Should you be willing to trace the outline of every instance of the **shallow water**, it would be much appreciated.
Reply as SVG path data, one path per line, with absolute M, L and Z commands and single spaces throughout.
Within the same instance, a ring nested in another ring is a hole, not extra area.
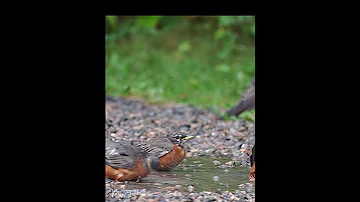
M 140 190 L 144 189 L 152 191 L 157 191 L 161 192 L 165 190 L 173 190 L 175 186 L 178 191 L 195 192 L 205 191 L 214 192 L 218 189 L 225 191 L 233 191 L 240 188 L 237 185 L 249 182 L 247 176 L 250 168 L 246 167 L 242 167 L 238 165 L 231 167 L 229 167 L 223 164 L 232 160 L 229 158 L 195 157 L 194 157 L 187 157 L 179 165 L 172 170 L 167 172 L 164 171 L 150 174 L 139 182 L 128 182 L 126 185 L 126 189 L 138 189 Z M 110 187 L 113 189 L 121 189 L 120 186 L 125 186 L 122 184 L 115 184 L 111 183 Z

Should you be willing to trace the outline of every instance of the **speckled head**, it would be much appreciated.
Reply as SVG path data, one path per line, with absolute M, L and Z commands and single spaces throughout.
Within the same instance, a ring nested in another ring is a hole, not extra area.
M 179 144 L 177 145 L 181 146 L 188 140 L 194 137 L 194 136 L 184 134 L 186 133 L 180 132 L 174 132 L 176 133 L 169 134 L 168 133 L 167 138 L 171 140 L 174 144 Z

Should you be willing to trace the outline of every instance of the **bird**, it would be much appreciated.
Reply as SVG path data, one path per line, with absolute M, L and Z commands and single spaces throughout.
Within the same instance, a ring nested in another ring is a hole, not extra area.
M 226 116 L 231 117 L 229 116 L 233 116 L 237 117 L 242 113 L 248 110 L 255 109 L 255 76 L 243 94 L 239 102 L 229 110 L 226 112 Z M 251 156 L 250 154 L 251 169 L 248 176 L 251 181 L 255 181 L 255 144 L 252 149 Z
M 226 113 L 227 116 L 233 116 L 237 117 L 238 116 L 245 111 L 250 110 L 255 108 L 255 78 L 253 78 L 253 79 L 247 88 L 244 92 L 239 102 L 229 110 Z
M 252 154 L 250 155 L 250 159 L 251 167 L 248 177 L 250 181 L 255 181 L 255 144 L 252 149 Z
M 105 160 L 106 173 L 106 177 L 113 180 L 122 181 L 140 181 L 140 179 L 147 176 L 151 170 L 151 166 L 155 167 L 159 166 L 159 158 L 152 155 L 148 155 L 140 148 L 135 145 L 131 142 L 122 141 L 120 142 L 116 142 L 106 139 Z
M 184 145 L 185 141 L 186 142 L 195 136 L 187 135 L 182 132 L 176 132 L 172 133 L 169 133 L 162 137 L 153 138 L 146 142 L 138 145 L 140 147 L 149 155 L 152 155 L 159 158 L 159 164 L 151 161 L 157 160 L 154 156 L 150 162 L 152 170 L 161 171 L 170 171 L 180 163 L 184 158 L 186 153 L 186 149 Z

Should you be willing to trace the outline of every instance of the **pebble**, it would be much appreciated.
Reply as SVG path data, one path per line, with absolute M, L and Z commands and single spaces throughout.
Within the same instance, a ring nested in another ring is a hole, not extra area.
M 196 136 L 186 143 L 187 149 L 186 157 L 202 156 L 217 157 L 231 157 L 233 161 L 222 164 L 216 160 L 212 162 L 214 165 L 223 169 L 226 174 L 231 166 L 250 166 L 249 155 L 243 150 L 250 150 L 255 143 L 255 125 L 253 121 L 235 120 L 221 121 L 216 119 L 214 115 L 208 110 L 202 110 L 192 106 L 176 104 L 158 105 L 147 105 L 141 100 L 133 100 L 121 98 L 106 97 L 106 137 L 115 141 L 130 140 L 142 142 L 169 132 L 181 131 Z M 106 195 L 106 201 L 215 201 L 255 201 L 254 183 L 239 184 L 239 189 L 232 192 L 224 191 L 220 193 L 203 191 L 196 191 L 195 184 L 186 186 L 184 188 L 180 185 L 171 185 L 168 191 L 155 192 L 147 190 L 138 194 L 133 194 L 121 199 L 121 194 L 112 196 Z M 119 183 L 105 181 L 106 189 L 111 189 L 110 184 L 114 184 L 120 190 L 131 189 L 134 185 L 128 182 Z M 194 172 L 193 167 L 185 167 L 183 164 L 182 169 Z M 164 186 L 160 183 L 151 184 L 154 188 Z M 212 180 L 219 182 L 219 176 L 214 176 Z M 200 171 L 202 165 L 199 161 L 197 165 Z M 223 181 L 221 186 L 226 187 L 227 183 Z M 191 177 L 191 174 L 187 174 L 186 177 Z
M 180 190 L 182 189 L 182 186 L 180 185 L 175 185 L 174 188 Z
M 191 185 L 190 184 L 187 188 L 189 192 L 192 192 L 193 191 L 195 187 Z
M 221 163 L 219 161 L 215 160 L 213 162 L 214 165 L 220 165 Z
M 213 181 L 219 181 L 219 177 L 217 176 L 215 176 L 211 179 L 213 179 Z

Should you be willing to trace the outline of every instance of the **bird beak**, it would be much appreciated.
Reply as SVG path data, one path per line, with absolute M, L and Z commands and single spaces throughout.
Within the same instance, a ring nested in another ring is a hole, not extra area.
M 187 140 L 193 138 L 195 136 L 187 136 L 183 138 L 183 140 Z

